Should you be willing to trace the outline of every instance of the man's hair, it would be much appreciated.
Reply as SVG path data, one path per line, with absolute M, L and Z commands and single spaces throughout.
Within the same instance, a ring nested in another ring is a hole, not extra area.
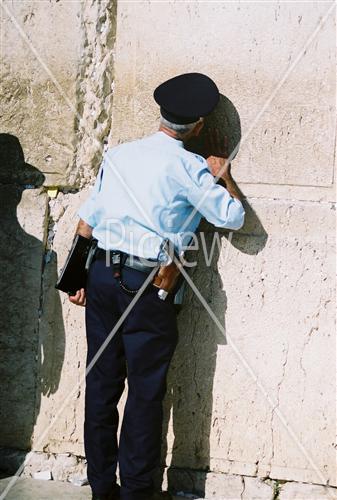
M 166 127 L 182 135 L 192 130 L 198 122 L 199 120 L 195 122 L 186 124 L 178 124 L 170 122 L 161 115 L 160 119 L 160 123 Z

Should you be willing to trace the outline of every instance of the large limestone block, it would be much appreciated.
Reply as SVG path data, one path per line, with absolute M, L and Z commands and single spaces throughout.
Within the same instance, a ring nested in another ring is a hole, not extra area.
M 298 483 L 294 482 L 290 482 L 282 485 L 280 489 L 279 499 L 282 500 L 330 500 L 337 499 L 337 490 L 334 488 L 324 487 L 319 485 Z
M 48 481 L 29 479 L 13 478 L 0 479 L 0 492 L 5 492 L 8 487 L 8 492 L 5 497 L 9 500 L 31 500 L 33 499 L 48 500 L 52 498 L 55 500 L 62 500 L 66 499 L 71 500 L 88 500 L 91 496 L 91 490 L 89 486 L 85 486 L 81 488 L 59 481 Z
M 335 396 L 334 284 L 334 257 L 335 213 L 330 204 L 306 203 L 287 204 L 283 202 L 254 200 L 247 219 L 247 226 L 230 240 L 226 232 L 222 232 L 219 250 L 216 245 L 211 266 L 207 266 L 200 250 L 198 254 L 198 267 L 191 269 L 190 276 L 211 311 L 207 313 L 194 291 L 188 287 L 185 306 L 179 316 L 180 338 L 170 374 L 166 404 L 166 428 L 170 429 L 168 438 L 163 444 L 163 455 L 168 451 L 167 463 L 179 468 L 198 469 L 301 481 L 336 484 L 334 449 Z M 209 256 L 213 235 L 210 226 L 204 226 L 207 251 Z
M 48 500 L 52 498 L 54 500 L 88 500 L 92 498 L 91 490 L 89 486 L 78 487 L 59 481 L 43 481 L 35 479 L 28 479 L 14 478 L 0 479 L 0 493 L 4 493 L 7 488 L 11 488 L 6 493 L 6 498 L 9 500 L 31 500 L 35 499 L 44 500 Z M 172 500 L 184 500 L 181 496 L 178 497 L 174 496 Z
M 2 72 L 1 76 L 2 92 L 2 129 L 19 137 L 27 154 L 27 161 L 37 166 L 45 175 L 45 185 L 72 186 L 82 186 L 89 182 L 97 171 L 100 161 L 104 143 L 110 130 L 114 72 L 113 62 L 116 26 L 116 2 L 86 2 L 61 0 L 57 2 L 3 2 L 2 7 Z
M 79 219 L 76 213 L 78 208 L 88 195 L 88 191 L 84 190 L 76 194 L 59 195 L 51 204 L 51 213 L 54 223 L 52 227 L 54 235 L 48 261 L 45 267 L 43 283 L 43 302 L 40 329 L 41 356 L 39 360 L 39 375 L 37 389 L 37 421 L 34 431 L 33 450 L 58 453 L 69 452 L 83 456 L 83 398 L 86 350 L 84 323 L 84 308 L 76 306 L 70 303 L 66 294 L 58 291 L 54 288 L 57 276 L 64 263 L 73 239 L 77 223 Z
M 45 185 L 66 185 L 71 172 L 75 147 L 76 131 L 74 125 L 78 113 L 76 91 L 76 80 L 79 69 L 81 40 L 81 2 L 4 2 L 2 6 L 2 48 L 3 68 L 1 77 L 3 94 L 2 103 L 2 129 L 19 137 L 27 156 L 27 160 L 45 173 Z
M 1 310 L 0 321 L 1 343 L 0 342 L 1 358 L 0 378 L 2 382 L 0 409 L 0 446 L 20 448 L 29 448 L 35 417 L 35 389 L 37 373 L 38 325 L 40 310 L 41 281 L 47 221 L 47 197 L 40 189 L 24 190 L 22 186 L 4 185 L 0 187 L 1 236 L 0 241 L 1 279 Z
M 251 477 L 243 477 L 244 489 L 242 495 L 242 500 L 273 500 L 275 497 L 274 493 L 275 489 L 275 485 L 270 481 L 269 482 L 261 480 L 257 478 Z
M 177 74 L 192 71 L 204 72 L 215 79 L 221 92 L 233 102 L 241 118 L 242 140 L 235 167 L 239 181 L 252 185 L 251 197 L 262 191 L 268 198 L 282 192 L 276 185 L 289 185 L 288 195 L 293 193 L 309 199 L 316 194 L 311 186 L 328 187 L 332 185 L 336 122 L 335 117 L 335 30 L 333 5 L 320 2 L 311 4 L 266 2 L 255 3 L 211 2 L 139 2 L 135 3 L 121 2 L 118 7 L 118 34 L 116 50 L 116 76 L 113 124 L 111 138 L 113 143 L 142 136 L 155 130 L 159 116 L 159 108 L 153 100 L 152 92 L 159 83 Z M 307 190 L 298 191 L 295 186 L 307 186 Z M 321 196 L 325 196 L 326 190 L 321 189 Z M 156 29 L 146 29 L 156 25 Z
M 174 491 L 181 495 L 186 494 L 186 496 L 199 495 L 203 498 L 218 500 L 272 500 L 274 497 L 274 485 L 272 481 L 264 481 L 255 477 L 242 477 L 244 476 L 209 472 L 197 470 L 187 470 L 176 468 L 172 468 L 165 471 L 162 489 L 165 490 L 169 487 L 170 491 Z

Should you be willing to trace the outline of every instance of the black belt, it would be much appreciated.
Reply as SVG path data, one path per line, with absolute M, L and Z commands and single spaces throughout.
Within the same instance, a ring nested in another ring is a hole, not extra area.
M 109 262 L 114 266 L 120 267 L 126 266 L 131 268 L 145 273 L 150 274 L 153 269 L 159 265 L 159 261 L 152 259 L 142 259 L 136 256 L 131 255 L 121 251 L 115 250 L 105 250 L 97 247 L 95 254 L 95 259 L 102 260 Z M 147 265 L 145 261 L 150 262 Z
M 159 268 L 160 264 L 158 260 L 152 259 L 142 259 L 136 256 L 134 256 L 118 250 L 106 250 L 96 247 L 94 259 L 103 260 L 111 264 L 113 276 L 117 279 L 121 288 L 126 292 L 132 295 L 138 293 L 139 289 L 129 289 L 124 283 L 122 279 L 122 268 L 126 266 L 144 273 L 148 275 L 152 272 L 155 267 Z M 182 281 L 178 279 L 178 283 L 173 291 L 169 292 L 169 296 L 172 298 L 180 287 Z M 150 288 L 153 282 L 150 282 L 144 291 Z M 146 264 L 147 261 L 150 264 Z

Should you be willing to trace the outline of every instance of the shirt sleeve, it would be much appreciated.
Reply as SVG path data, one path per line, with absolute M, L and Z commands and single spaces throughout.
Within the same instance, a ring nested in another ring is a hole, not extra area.
M 198 163 L 193 163 L 188 170 L 191 181 L 188 187 L 187 194 L 187 199 L 198 211 L 205 218 L 211 223 L 217 227 L 221 227 L 236 230 L 240 229 L 244 223 L 245 212 L 241 201 L 232 197 L 224 187 L 215 183 L 215 179 L 209 170 L 207 162 L 204 158 L 199 155 L 194 155 Z
M 99 169 L 95 182 L 93 186 L 90 191 L 89 195 L 85 202 L 81 205 L 76 214 L 89 225 L 93 228 L 97 225 L 96 215 L 97 211 L 97 196 L 101 189 L 102 182 L 104 169 L 105 157 L 104 157 Z

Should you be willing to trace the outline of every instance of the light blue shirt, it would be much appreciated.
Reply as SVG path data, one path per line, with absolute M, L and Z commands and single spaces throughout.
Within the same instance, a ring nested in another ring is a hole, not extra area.
M 78 211 L 78 215 L 93 228 L 93 236 L 97 239 L 99 248 L 120 250 L 140 257 L 156 259 L 163 239 L 168 237 L 174 244 L 178 253 L 187 246 L 203 216 L 214 226 L 236 230 L 242 228 L 245 213 L 241 202 L 231 197 L 225 188 L 215 183 L 206 161 L 202 156 L 185 150 L 182 141 L 173 138 L 161 130 L 149 136 L 109 148 L 104 154 L 97 178 L 88 198 Z

